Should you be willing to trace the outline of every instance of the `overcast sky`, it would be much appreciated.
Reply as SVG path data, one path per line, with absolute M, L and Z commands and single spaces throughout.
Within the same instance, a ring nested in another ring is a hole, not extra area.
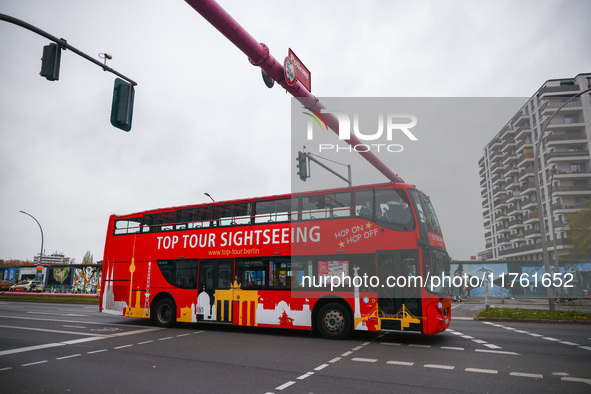
M 184 1 L 130 1 L 1 0 L 0 12 L 23 20 L 61 38 L 92 57 L 106 51 L 114 57 L 107 64 L 137 82 L 132 132 L 112 128 L 109 121 L 114 76 L 68 50 L 62 53 L 60 81 L 50 82 L 39 76 L 42 48 L 50 41 L 20 27 L 0 20 L 0 259 L 31 259 L 41 250 L 38 224 L 18 211 L 23 210 L 36 217 L 43 227 L 45 253 L 61 252 L 79 262 L 88 250 L 101 261 L 109 215 L 209 201 L 204 192 L 219 200 L 289 193 L 296 168 L 290 145 L 290 96 L 280 87 L 266 88 L 256 67 Z M 312 73 L 312 93 L 321 97 L 530 97 L 547 79 L 568 78 L 591 70 L 591 53 L 589 49 L 591 3 L 586 0 L 550 1 L 322 1 L 220 0 L 220 4 L 257 40 L 266 44 L 275 58 L 282 60 L 291 47 Z M 485 248 L 477 161 L 484 146 L 520 107 L 521 99 L 514 108 L 496 107 L 478 128 L 452 126 L 462 121 L 460 112 L 447 121 L 445 127 L 422 130 L 412 148 L 395 158 L 392 170 L 433 197 L 452 259 L 466 259 Z

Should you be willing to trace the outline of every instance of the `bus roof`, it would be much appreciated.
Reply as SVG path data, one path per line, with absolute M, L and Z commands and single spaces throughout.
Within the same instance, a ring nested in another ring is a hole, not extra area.
M 416 186 L 402 183 L 387 182 L 374 184 L 335 188 L 301 192 L 247 198 L 200 203 L 161 208 L 156 208 L 128 214 L 113 214 L 111 217 L 121 218 L 126 217 L 138 217 L 146 214 L 159 212 L 174 211 L 180 209 L 184 209 L 203 206 L 209 206 L 224 205 L 254 201 L 260 201 L 285 198 L 289 198 L 309 195 L 318 194 L 333 193 L 380 187 L 393 186 L 398 189 L 405 189 L 414 188 Z

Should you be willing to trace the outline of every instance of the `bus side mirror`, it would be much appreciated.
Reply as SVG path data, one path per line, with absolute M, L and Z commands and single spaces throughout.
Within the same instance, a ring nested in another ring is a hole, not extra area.
M 448 254 L 449 253 L 444 253 L 443 260 L 444 270 L 447 272 L 451 271 L 450 270 L 450 258 Z

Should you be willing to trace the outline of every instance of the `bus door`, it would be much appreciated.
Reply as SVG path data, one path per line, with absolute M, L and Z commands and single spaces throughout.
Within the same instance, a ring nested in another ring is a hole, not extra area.
M 378 305 L 380 310 L 381 324 L 383 329 L 412 330 L 420 330 L 421 305 L 420 300 L 420 277 L 418 250 L 404 250 L 402 251 L 384 251 L 378 253 L 378 275 L 380 280 L 378 288 Z
M 198 267 L 199 282 L 198 287 L 197 310 L 197 317 L 198 321 L 232 322 L 232 311 L 233 291 L 232 284 L 234 259 L 216 259 L 214 260 L 199 260 Z

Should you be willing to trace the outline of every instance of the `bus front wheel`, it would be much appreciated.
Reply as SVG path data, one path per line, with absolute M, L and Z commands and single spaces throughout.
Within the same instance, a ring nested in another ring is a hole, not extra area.
M 172 327 L 176 322 L 176 307 L 173 301 L 169 298 L 162 299 L 156 303 L 154 320 L 157 325 L 163 327 Z
M 340 303 L 328 303 L 321 308 L 318 314 L 317 323 L 318 330 L 323 337 L 329 339 L 343 339 L 347 337 L 351 330 L 351 319 L 349 311 Z

